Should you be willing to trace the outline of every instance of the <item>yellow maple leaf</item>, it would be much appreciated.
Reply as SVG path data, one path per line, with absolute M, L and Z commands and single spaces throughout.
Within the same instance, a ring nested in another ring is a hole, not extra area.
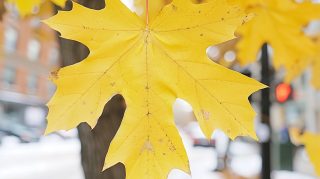
M 312 19 L 320 18 L 320 5 L 309 2 L 298 3 L 291 0 L 245 0 L 241 1 L 233 0 L 228 0 L 231 2 L 240 4 L 248 13 L 252 13 L 254 16 L 251 20 L 239 28 L 238 32 L 241 37 L 239 43 L 237 44 L 238 56 L 238 60 L 243 64 L 247 64 L 256 60 L 258 52 L 264 43 L 268 43 L 273 49 L 273 63 L 275 68 L 283 67 L 287 70 L 291 70 L 297 63 L 303 65 L 306 58 L 311 57 L 316 53 L 316 48 L 311 39 L 304 34 L 303 29 Z M 290 81 L 291 77 L 287 77 L 286 81 Z
M 320 135 L 310 132 L 307 131 L 302 134 L 301 133 L 299 129 L 295 128 L 290 128 L 290 137 L 292 141 L 294 144 L 299 145 L 303 144 L 305 147 L 307 153 L 311 162 L 313 163 L 314 167 L 315 170 L 318 176 L 320 176 L 320 157 L 319 153 L 320 149 Z
M 320 72 L 320 36 L 318 35 L 319 36 L 312 37 L 314 44 L 315 45 L 317 50 L 315 55 L 312 57 L 306 58 L 303 60 L 298 61 L 295 65 L 292 66 L 292 68 L 287 70 L 287 77 L 288 81 L 291 79 L 293 79 L 299 75 L 304 71 L 306 67 L 310 67 L 312 72 L 311 84 L 317 89 L 320 89 L 320 78 L 319 80 Z
M 61 7 L 64 7 L 67 0 L 51 0 L 53 3 Z
M 12 3 L 15 5 L 18 11 L 21 16 L 25 16 L 31 14 L 34 8 L 36 7 L 40 7 L 40 6 L 45 0 L 7 0 L 7 2 Z M 51 1 L 57 5 L 61 7 L 64 7 L 66 0 L 49 0 Z
M 116 94 L 122 94 L 126 100 L 127 108 L 121 125 L 111 144 L 107 154 L 104 168 L 108 168 L 120 162 L 126 165 L 126 175 L 128 179 L 138 178 L 143 179 L 157 178 L 161 179 L 166 178 L 171 169 L 176 168 L 189 173 L 188 160 L 180 137 L 173 121 L 172 106 L 177 98 L 185 99 L 193 106 L 194 112 L 205 135 L 209 138 L 216 127 L 224 130 L 232 139 L 242 134 L 256 138 L 253 121 L 255 114 L 247 99 L 249 95 L 265 86 L 254 80 L 210 61 L 206 55 L 206 48 L 210 45 L 220 43 L 234 38 L 234 32 L 241 23 L 244 14 L 237 6 L 229 6 L 225 0 L 218 0 L 205 4 L 195 4 L 185 0 L 176 0 L 164 7 L 153 20 L 145 21 L 127 8 L 118 0 L 108 0 L 104 9 L 100 10 L 91 10 L 74 2 L 72 11 L 61 11 L 55 16 L 45 21 L 50 27 L 60 32 L 62 37 L 78 41 L 86 45 L 90 50 L 89 56 L 81 62 L 61 69 L 54 77 L 54 81 L 57 86 L 57 91 L 48 104 L 49 110 L 46 133 L 62 129 L 67 130 L 75 127 L 82 122 L 87 122 L 90 126 L 94 127 L 107 101 Z

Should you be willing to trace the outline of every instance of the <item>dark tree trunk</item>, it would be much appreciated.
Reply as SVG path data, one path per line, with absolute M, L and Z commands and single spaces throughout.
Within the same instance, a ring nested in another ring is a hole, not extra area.
M 81 159 L 84 172 L 86 179 L 125 179 L 125 170 L 123 165 L 119 164 L 108 169 L 101 173 L 103 167 L 105 156 L 109 147 L 110 143 L 118 129 L 121 123 L 122 119 L 125 109 L 125 103 L 123 98 L 120 94 L 112 98 L 106 105 L 103 112 L 98 121 L 96 126 L 92 130 L 89 125 L 85 123 L 83 123 L 78 126 L 79 136 L 81 143 Z M 82 60 L 88 55 L 88 49 L 83 45 L 77 42 L 69 40 L 59 38 L 60 48 L 61 48 L 62 66 L 65 66 L 73 64 Z M 78 0 L 77 2 L 87 7 L 94 9 L 102 9 L 105 5 L 103 0 Z M 66 8 L 70 10 L 72 5 L 69 1 Z
M 104 111 L 98 121 L 96 126 L 92 131 L 89 125 L 83 122 L 78 128 L 81 145 L 81 150 L 82 164 L 84 171 L 86 179 L 125 179 L 125 174 L 124 167 L 121 163 L 101 173 L 104 162 L 105 156 L 110 143 L 118 129 L 122 119 L 125 107 L 124 103 L 124 99 L 119 94 L 111 99 L 105 107 Z

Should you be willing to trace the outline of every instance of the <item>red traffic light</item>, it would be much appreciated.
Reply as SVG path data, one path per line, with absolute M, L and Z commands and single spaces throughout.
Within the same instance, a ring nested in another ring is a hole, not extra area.
M 285 83 L 281 83 L 277 85 L 275 91 L 275 96 L 277 101 L 281 103 L 283 103 L 287 101 L 291 96 L 292 92 L 292 88 L 291 85 Z

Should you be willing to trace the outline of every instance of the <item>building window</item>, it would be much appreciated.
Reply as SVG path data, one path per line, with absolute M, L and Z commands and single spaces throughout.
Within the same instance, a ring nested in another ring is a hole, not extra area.
M 5 86 L 8 87 L 9 87 L 15 84 L 16 82 L 16 70 L 12 67 L 5 67 L 3 70 L 3 81 Z
M 16 51 L 18 38 L 18 33 L 16 29 L 11 27 L 7 27 L 5 28 L 4 37 L 4 48 L 7 53 L 12 53 Z
M 27 81 L 27 85 L 28 91 L 30 94 L 34 94 L 37 93 L 38 87 L 38 79 L 36 75 L 32 74 L 28 76 Z
M 51 66 L 58 66 L 59 64 L 59 52 L 57 48 L 52 48 L 49 52 L 48 56 L 49 62 L 48 64 Z
M 34 39 L 33 39 L 29 41 L 27 48 L 27 55 L 28 59 L 32 60 L 30 61 L 34 61 L 38 60 L 39 56 L 40 56 L 40 52 L 41 46 L 39 41 Z
M 35 17 L 31 18 L 29 22 L 31 27 L 34 28 L 40 28 L 41 22 L 39 17 Z

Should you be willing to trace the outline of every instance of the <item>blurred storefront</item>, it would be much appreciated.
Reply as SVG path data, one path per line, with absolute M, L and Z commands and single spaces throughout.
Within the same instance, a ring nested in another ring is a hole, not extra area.
M 0 32 L 4 35 L 0 37 L 1 44 L 0 49 L 0 131 L 6 135 L 15 135 L 20 138 L 21 133 L 28 133 L 28 131 L 36 131 L 37 135 L 40 135 L 45 125 L 45 119 L 46 109 L 45 104 L 53 93 L 55 89 L 53 84 L 48 80 L 50 72 L 58 68 L 60 64 L 59 57 L 59 52 L 57 43 L 55 39 L 55 33 L 40 22 L 41 16 L 31 16 L 21 20 L 13 8 L 10 13 L 7 13 L 0 24 Z M 24 134 L 30 138 L 31 135 Z

